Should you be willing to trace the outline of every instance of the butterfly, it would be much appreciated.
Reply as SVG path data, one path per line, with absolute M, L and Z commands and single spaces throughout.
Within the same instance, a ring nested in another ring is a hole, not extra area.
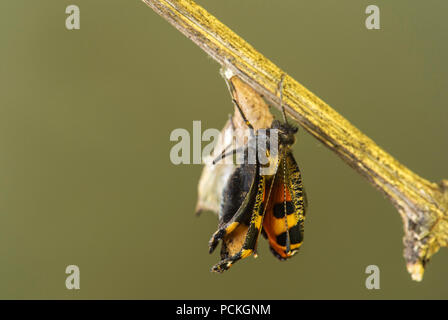
M 214 163 L 227 156 L 237 153 L 243 154 L 245 159 L 249 158 L 249 153 L 255 149 L 255 161 L 251 162 L 246 160 L 234 170 L 223 190 L 220 212 L 220 220 L 217 231 L 213 234 L 209 242 L 209 253 L 213 252 L 221 240 L 221 261 L 212 267 L 213 272 L 222 272 L 228 269 L 236 262 L 253 254 L 256 256 L 257 243 L 261 233 L 268 240 L 271 252 L 280 260 L 285 260 L 297 253 L 304 240 L 304 229 L 305 213 L 307 205 L 306 196 L 303 186 L 301 172 L 293 156 L 292 149 L 298 128 L 288 123 L 282 101 L 283 77 L 280 86 L 280 98 L 284 122 L 277 120 L 273 121 L 267 133 L 254 129 L 236 100 L 232 100 L 250 132 L 249 141 L 241 148 L 225 152 Z M 264 145 L 256 142 L 262 140 L 267 141 L 275 133 L 277 144 L 268 143 Z M 266 167 L 274 164 L 274 170 L 266 172 Z M 264 154 L 268 159 L 267 163 L 260 160 Z M 230 81 L 230 90 L 235 90 L 232 86 Z

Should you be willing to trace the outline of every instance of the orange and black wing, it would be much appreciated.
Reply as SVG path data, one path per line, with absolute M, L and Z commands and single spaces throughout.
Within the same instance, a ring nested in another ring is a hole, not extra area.
M 222 240 L 221 259 L 219 263 L 212 267 L 212 271 L 217 272 L 222 272 L 228 269 L 237 261 L 253 254 L 261 231 L 264 209 L 264 198 L 266 182 L 266 178 L 258 173 L 259 166 L 256 164 L 256 170 L 253 182 L 249 191 L 245 197 L 238 210 L 231 219 L 220 228 L 212 237 L 210 244 L 210 251 L 213 251 L 219 241 Z M 244 169 L 239 173 L 244 175 Z
M 305 205 L 306 205 L 300 170 L 291 152 L 287 152 L 280 160 L 279 167 L 274 178 L 272 193 L 267 205 L 266 213 L 263 222 L 263 233 L 268 240 L 272 253 L 282 261 L 293 256 L 298 250 L 303 243 L 304 233 Z

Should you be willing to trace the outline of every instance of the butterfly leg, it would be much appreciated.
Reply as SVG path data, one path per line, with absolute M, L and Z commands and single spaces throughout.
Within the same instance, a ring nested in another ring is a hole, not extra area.
M 228 150 L 228 147 L 226 147 L 219 156 L 216 157 L 212 162 L 213 166 L 214 165 L 218 163 L 225 158 L 232 155 L 240 153 L 245 149 L 244 147 L 240 147 L 235 149 L 231 149 L 230 151 L 226 151 Z

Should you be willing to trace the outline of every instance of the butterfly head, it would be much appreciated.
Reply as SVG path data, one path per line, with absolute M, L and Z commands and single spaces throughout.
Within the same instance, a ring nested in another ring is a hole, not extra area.
M 298 131 L 298 127 L 296 127 L 288 123 L 283 123 L 278 120 L 273 120 L 271 128 L 273 129 L 277 129 L 278 131 L 278 135 L 280 144 L 290 146 L 294 144 L 295 142 L 295 135 Z

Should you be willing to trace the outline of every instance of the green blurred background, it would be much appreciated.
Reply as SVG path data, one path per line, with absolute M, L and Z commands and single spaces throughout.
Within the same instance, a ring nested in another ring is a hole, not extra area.
M 3 0 L 0 6 L 0 299 L 31 298 L 219 299 L 410 298 L 448 298 L 448 250 L 443 249 L 431 260 L 422 283 L 413 282 L 406 270 L 402 252 L 402 222 L 397 212 L 385 198 L 334 154 L 303 130 L 295 147 L 295 156 L 302 169 L 310 203 L 304 245 L 297 256 L 285 263 L 275 260 L 262 240 L 259 259 L 245 259 L 223 275 L 209 273 L 210 267 L 219 260 L 218 253 L 208 255 L 207 243 L 217 224 L 217 218 L 209 212 L 197 219 L 194 215 L 197 182 L 202 169 L 200 165 L 172 165 L 169 159 L 170 132 L 177 127 L 192 130 L 192 120 L 202 120 L 202 128 L 221 128 L 232 110 L 228 92 L 218 72 L 218 64 L 140 1 L 88 0 Z M 241 0 L 202 0 L 201 4 L 260 51 L 329 104 L 411 169 L 433 182 L 447 177 L 448 148 L 447 119 L 448 81 L 447 2 L 438 0 L 423 1 Z M 81 30 L 69 31 L 65 29 L 65 7 L 70 4 L 79 5 L 81 12 Z M 365 27 L 365 7 L 374 3 L 381 8 L 381 30 L 368 31 Z M 79 265 L 81 272 L 81 289 L 69 291 L 65 286 L 65 267 L 71 264 Z M 371 264 L 378 265 L 381 271 L 381 290 L 366 290 L 364 269 Z

